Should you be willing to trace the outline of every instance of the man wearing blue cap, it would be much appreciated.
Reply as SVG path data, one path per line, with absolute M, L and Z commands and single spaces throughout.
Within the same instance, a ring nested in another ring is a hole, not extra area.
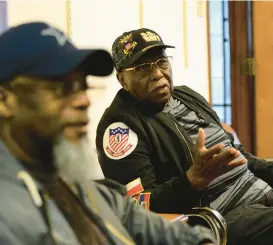
M 61 245 L 122 244 L 208 244 L 215 241 L 211 233 L 205 228 L 198 226 L 191 228 L 183 223 L 169 223 L 155 214 L 146 212 L 143 208 L 136 206 L 132 200 L 124 197 L 125 192 L 123 187 L 113 182 L 104 182 L 100 184 L 89 181 L 84 166 L 88 159 L 77 146 L 65 140 L 62 134 L 66 128 L 72 128 L 80 135 L 84 135 L 86 131 L 85 127 L 88 122 L 87 111 L 89 101 L 85 92 L 87 88 L 86 75 L 106 76 L 110 74 L 113 68 L 111 56 L 104 50 L 80 50 L 75 47 L 62 32 L 44 23 L 38 22 L 20 25 L 10 29 L 0 36 L 0 138 L 0 244 L 11 245 L 44 245 L 48 244 Z

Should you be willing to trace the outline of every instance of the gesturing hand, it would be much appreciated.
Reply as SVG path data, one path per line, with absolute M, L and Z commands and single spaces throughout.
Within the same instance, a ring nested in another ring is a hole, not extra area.
M 192 186 L 197 189 L 205 188 L 212 180 L 238 166 L 245 164 L 248 161 L 244 158 L 235 160 L 241 153 L 234 148 L 230 148 L 226 150 L 222 151 L 225 146 L 222 144 L 218 144 L 208 149 L 205 146 L 205 133 L 203 129 L 199 128 L 198 137 L 195 148 L 194 157 L 194 163 L 191 167 L 187 172 L 187 176 Z

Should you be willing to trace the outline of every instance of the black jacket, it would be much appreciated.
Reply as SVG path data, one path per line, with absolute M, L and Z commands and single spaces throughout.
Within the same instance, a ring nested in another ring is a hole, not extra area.
M 118 93 L 110 106 L 105 112 L 98 125 L 96 142 L 100 164 L 106 177 L 111 178 L 123 184 L 126 184 L 140 176 L 145 191 L 151 192 L 151 210 L 158 212 L 179 213 L 188 213 L 192 207 L 199 206 L 203 197 L 204 193 L 200 193 L 191 187 L 189 182 L 185 174 L 192 163 L 192 152 L 193 146 L 186 133 L 183 128 L 175 120 L 172 115 L 161 112 L 153 111 L 147 104 L 136 99 L 121 89 Z M 138 138 L 138 144 L 134 151 L 123 159 L 113 160 L 107 157 L 103 148 L 103 136 L 107 127 L 114 122 L 121 122 L 125 124 L 137 134 Z M 198 93 L 185 86 L 175 87 L 173 97 L 181 101 L 188 107 L 195 111 L 198 115 L 204 118 L 208 123 L 213 122 L 218 124 L 222 127 L 219 119 L 217 115 L 206 100 Z M 270 181 L 270 174 L 259 172 L 261 168 L 267 169 L 265 166 L 266 162 L 255 159 L 248 153 L 242 151 L 249 160 L 250 169 L 253 169 L 260 174 L 257 177 L 265 177 Z M 273 185 L 273 178 L 271 177 L 271 182 L 266 182 Z

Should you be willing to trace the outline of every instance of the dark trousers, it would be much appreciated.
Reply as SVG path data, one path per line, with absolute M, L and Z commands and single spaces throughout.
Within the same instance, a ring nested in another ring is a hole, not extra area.
M 228 245 L 273 245 L 273 190 L 271 190 L 262 198 L 253 203 L 236 207 L 236 208 L 230 211 L 224 216 L 227 222 L 228 226 Z

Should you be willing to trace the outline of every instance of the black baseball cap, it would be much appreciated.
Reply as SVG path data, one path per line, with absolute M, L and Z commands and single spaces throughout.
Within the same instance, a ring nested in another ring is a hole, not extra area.
M 113 62 L 111 56 L 107 51 L 99 49 L 79 49 L 75 47 L 64 33 L 44 22 L 32 22 L 13 27 L 9 29 L 0 36 L 0 84 L 9 81 L 19 75 L 24 75 L 41 77 L 46 78 L 62 76 L 78 68 L 88 75 L 101 76 L 111 75 L 113 68 Z
M 118 72 L 124 69 L 129 67 L 135 62 L 150 49 L 159 47 L 166 48 L 176 48 L 173 46 L 164 44 L 162 39 L 155 31 L 145 28 L 134 30 L 124 33 L 115 40 L 112 46 L 112 52 L 114 64 L 115 67 Z

